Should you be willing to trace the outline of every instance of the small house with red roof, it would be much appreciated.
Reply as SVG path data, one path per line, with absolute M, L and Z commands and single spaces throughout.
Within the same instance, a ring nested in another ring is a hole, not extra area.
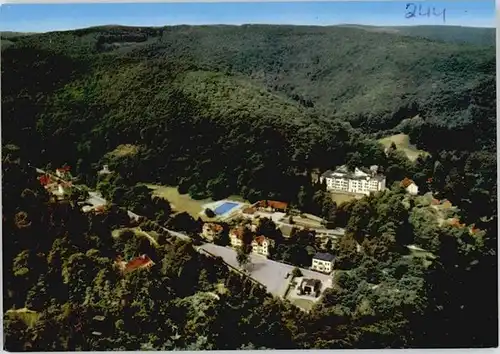
M 139 269 L 148 269 L 154 265 L 154 262 L 146 255 L 144 254 L 140 256 L 135 258 L 134 258 L 127 262 L 123 261 L 119 256 L 115 262 L 121 271 L 125 274 L 132 272 Z
M 245 227 L 241 226 L 240 227 L 232 229 L 229 234 L 230 238 L 230 242 L 232 247 L 238 247 L 242 246 L 243 242 L 243 238 L 244 228 Z
M 70 166 L 64 166 L 64 167 L 56 169 L 56 173 L 57 177 L 62 178 L 63 178 L 67 177 L 70 170 Z
M 255 253 L 268 257 L 270 253 L 270 248 L 274 246 L 274 240 L 267 238 L 266 237 L 261 235 L 261 236 L 256 237 L 252 242 L 251 247 L 252 245 L 252 251 Z
M 51 179 L 49 175 L 43 175 L 38 178 L 38 181 L 39 179 L 41 185 L 45 187 L 52 183 Z
M 418 187 L 414 181 L 406 177 L 401 181 L 401 187 L 403 187 L 409 194 L 413 195 L 417 195 L 418 193 Z
M 219 224 L 215 223 L 205 223 L 203 224 L 202 233 L 202 237 L 206 239 L 208 241 L 212 242 L 214 238 L 221 234 L 223 231 L 223 226 Z
M 288 208 L 288 204 L 284 202 L 279 201 L 267 200 L 261 200 L 254 204 L 254 206 L 258 209 L 263 209 L 270 212 L 277 211 L 281 212 L 285 212 Z

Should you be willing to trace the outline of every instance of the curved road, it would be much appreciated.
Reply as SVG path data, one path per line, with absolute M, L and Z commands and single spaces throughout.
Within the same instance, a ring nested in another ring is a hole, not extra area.
M 287 273 L 291 273 L 295 266 L 289 265 L 271 260 L 263 256 L 255 254 L 251 254 L 251 264 L 249 269 L 251 277 L 266 286 L 268 292 L 276 296 L 283 297 L 287 289 L 290 278 L 286 277 Z M 220 256 L 228 264 L 236 268 L 240 268 L 236 258 L 236 252 L 234 249 L 217 245 L 210 243 L 206 243 L 200 246 L 195 246 L 196 251 L 204 250 L 216 256 Z M 305 277 L 317 279 L 321 280 L 325 287 L 331 287 L 332 275 L 325 274 L 301 268 L 302 273 Z M 97 191 L 91 191 L 87 202 L 91 204 L 95 207 L 107 204 L 107 200 L 102 197 Z M 188 241 L 190 237 L 182 233 L 168 229 L 160 225 L 166 231 L 175 236 Z M 141 216 L 127 209 L 128 217 L 136 219 Z M 36 168 L 36 172 L 48 174 L 46 171 Z M 59 180 L 64 181 L 64 180 L 56 176 L 49 174 Z

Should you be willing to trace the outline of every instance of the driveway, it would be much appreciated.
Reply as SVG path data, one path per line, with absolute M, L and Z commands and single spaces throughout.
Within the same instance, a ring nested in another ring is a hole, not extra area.
M 251 254 L 251 260 L 252 264 L 249 268 L 251 277 L 265 285 L 267 289 L 267 291 L 276 296 L 284 297 L 290 278 L 285 279 L 286 273 L 291 273 L 294 268 L 294 266 L 277 262 L 255 254 Z M 236 251 L 230 248 L 220 246 L 213 244 L 205 244 L 199 247 L 217 256 L 222 257 L 224 261 L 234 267 L 238 268 L 239 266 L 236 260 Z M 319 279 L 325 284 L 331 284 L 331 276 L 313 271 L 300 268 L 305 277 L 310 278 Z

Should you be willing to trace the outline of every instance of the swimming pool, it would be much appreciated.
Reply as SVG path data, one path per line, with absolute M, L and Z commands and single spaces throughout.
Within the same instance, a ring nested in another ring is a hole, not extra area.
M 215 209 L 214 212 L 217 215 L 222 215 L 226 213 L 239 205 L 238 203 L 230 202 L 224 202 Z

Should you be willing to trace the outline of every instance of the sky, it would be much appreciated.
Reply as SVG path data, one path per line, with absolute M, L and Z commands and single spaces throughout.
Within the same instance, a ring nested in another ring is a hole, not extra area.
M 5 31 L 34 32 L 44 32 L 58 30 L 66 30 L 93 26 L 114 24 L 134 26 L 160 26 L 184 24 L 198 25 L 203 24 L 275 24 L 320 25 L 356 24 L 386 26 L 427 25 L 455 25 L 475 27 L 495 27 L 495 0 L 476 0 L 474 1 L 456 1 L 416 2 L 416 17 L 406 18 L 408 1 L 386 1 L 306 2 L 248 2 L 190 3 L 128 3 L 46 4 L 5 4 L 0 7 L 0 30 Z M 431 16 L 420 16 L 419 12 L 425 15 L 429 6 Z M 445 23 L 441 14 L 445 8 Z

